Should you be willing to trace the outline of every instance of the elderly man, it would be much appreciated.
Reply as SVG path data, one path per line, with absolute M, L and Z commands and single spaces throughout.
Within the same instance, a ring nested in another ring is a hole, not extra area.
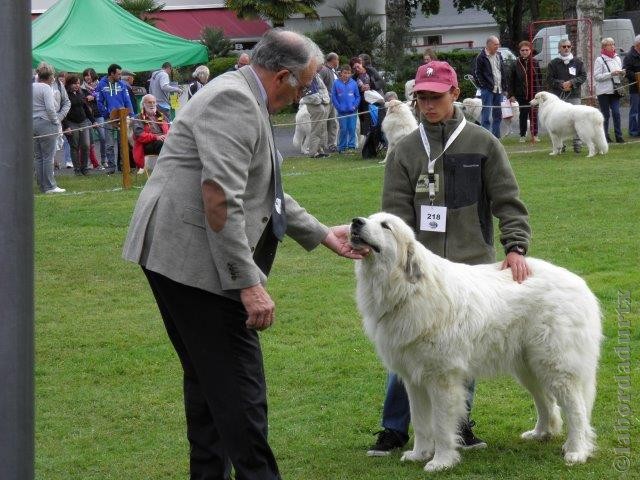
M 190 443 L 191 479 L 229 479 L 232 464 L 237 479 L 271 480 L 280 478 L 276 462 L 267 440 L 266 388 L 258 332 L 275 322 L 275 306 L 264 286 L 275 256 L 277 246 L 286 233 L 309 251 L 321 243 L 340 255 L 357 259 L 363 257 L 350 249 L 347 226 L 327 228 L 283 192 L 280 171 L 281 157 L 275 147 L 269 116 L 300 98 L 309 87 L 322 60 L 320 49 L 309 39 L 293 32 L 274 29 L 267 32 L 253 49 L 251 65 L 213 79 L 198 94 L 199 102 L 187 102 L 165 143 L 155 170 L 139 196 L 124 247 L 123 257 L 141 265 L 151 286 L 167 330 L 183 367 L 187 434 Z
M 144 173 L 145 161 L 145 155 L 159 155 L 166 139 L 167 134 L 169 130 L 169 125 L 165 117 L 157 108 L 157 102 L 155 96 L 148 94 L 142 98 L 142 111 L 132 122 L 132 129 L 134 142 L 133 157 L 135 164 L 138 168 L 138 173 Z
M 502 118 L 501 105 L 502 97 L 507 96 L 507 73 L 505 69 L 505 64 L 499 51 L 500 43 L 499 39 L 493 35 L 487 38 L 485 47 L 476 58 L 474 68 L 474 76 L 481 91 L 482 108 L 481 115 L 481 125 L 492 132 L 496 138 L 500 138 L 500 127 Z
M 629 85 L 629 99 L 630 103 L 629 122 L 629 135 L 633 137 L 640 137 L 640 96 L 638 83 L 640 80 L 640 35 L 636 35 L 633 46 L 624 58 L 623 65 Z
M 232 72 L 237 70 L 245 66 L 250 64 L 250 56 L 246 53 L 241 53 L 238 57 L 236 64 L 235 64 L 226 71 L 228 72 Z

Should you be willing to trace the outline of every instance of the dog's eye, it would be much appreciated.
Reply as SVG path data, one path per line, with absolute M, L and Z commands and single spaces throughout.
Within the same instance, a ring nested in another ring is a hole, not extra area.
M 388 222 L 382 222 L 381 225 L 382 228 L 386 229 L 391 230 L 391 229 L 387 223 Z

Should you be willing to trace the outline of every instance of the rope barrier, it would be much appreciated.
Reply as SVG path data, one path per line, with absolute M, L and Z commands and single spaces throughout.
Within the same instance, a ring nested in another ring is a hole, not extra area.
M 33 139 L 37 139 L 49 137 L 54 136 L 58 136 L 62 134 L 67 134 L 88 129 L 99 128 L 104 128 L 107 130 L 115 131 L 120 129 L 119 127 L 115 128 L 108 126 L 108 124 L 120 123 L 120 120 L 118 119 L 106 121 L 74 129 L 63 130 L 64 131 L 51 134 L 41 135 L 32 137 Z M 151 120 L 147 120 L 135 118 L 131 118 L 131 122 L 135 122 L 146 123 L 161 124 L 164 122 L 159 122 Z
M 308 124 L 321 123 L 331 120 L 335 120 L 368 114 L 370 112 L 366 111 L 344 115 L 329 117 L 322 120 L 312 120 L 300 122 L 273 124 L 274 128 L 295 126 Z M 37 139 L 60 135 L 93 128 L 104 128 L 108 130 L 119 130 L 119 128 L 112 128 L 106 125 L 114 123 L 119 123 L 119 120 L 110 120 L 102 123 L 87 126 L 56 133 L 37 136 L 34 136 L 33 139 Z M 131 118 L 131 122 L 137 122 L 153 124 L 161 124 L 164 122 L 159 122 L 152 120 L 147 120 L 136 118 Z M 473 106 L 472 108 L 500 108 L 500 109 L 509 107 L 489 105 Z M 472 75 L 465 75 L 464 79 L 472 83 L 475 88 L 478 88 Z M 614 89 L 614 91 L 622 90 L 630 86 L 637 84 L 639 82 L 632 82 Z M 580 100 L 594 99 L 598 96 L 587 96 L 585 97 L 580 97 Z M 518 105 L 522 108 L 530 108 L 529 104 Z M 377 110 L 386 110 L 386 106 L 379 106 Z M 566 96 L 559 97 L 564 100 Z

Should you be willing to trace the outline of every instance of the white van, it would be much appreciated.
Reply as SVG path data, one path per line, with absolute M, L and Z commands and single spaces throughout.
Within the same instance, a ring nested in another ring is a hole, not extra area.
M 566 26 L 553 26 L 542 28 L 535 36 L 533 40 L 533 49 L 536 53 L 534 57 L 537 59 L 541 67 L 546 67 L 549 62 L 558 55 L 558 43 L 562 40 L 568 38 Z M 630 19 L 605 19 L 603 22 L 603 33 L 602 38 L 610 37 L 614 39 L 618 53 L 621 57 L 625 55 L 628 50 L 633 47 L 635 36 L 632 23 Z M 600 44 L 598 42 L 593 45 L 594 52 L 600 52 Z

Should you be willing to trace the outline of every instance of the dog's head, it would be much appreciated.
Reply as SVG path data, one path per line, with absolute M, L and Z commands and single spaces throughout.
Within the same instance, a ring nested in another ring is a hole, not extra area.
M 396 216 L 385 212 L 379 212 L 367 218 L 359 217 L 353 219 L 350 230 L 350 239 L 352 246 L 356 249 L 367 247 L 371 248 L 371 253 L 363 261 L 372 263 L 382 267 L 390 273 L 394 270 L 401 270 L 409 283 L 416 283 L 423 275 L 416 257 L 416 242 L 414 232 L 403 220 Z
M 395 99 L 394 99 L 387 101 L 385 104 L 387 111 L 387 115 L 392 114 L 398 112 L 402 109 L 403 102 L 400 102 L 402 101 Z
M 529 103 L 533 106 L 541 106 L 545 103 L 559 98 L 550 92 L 542 91 L 537 93 L 534 97 Z

